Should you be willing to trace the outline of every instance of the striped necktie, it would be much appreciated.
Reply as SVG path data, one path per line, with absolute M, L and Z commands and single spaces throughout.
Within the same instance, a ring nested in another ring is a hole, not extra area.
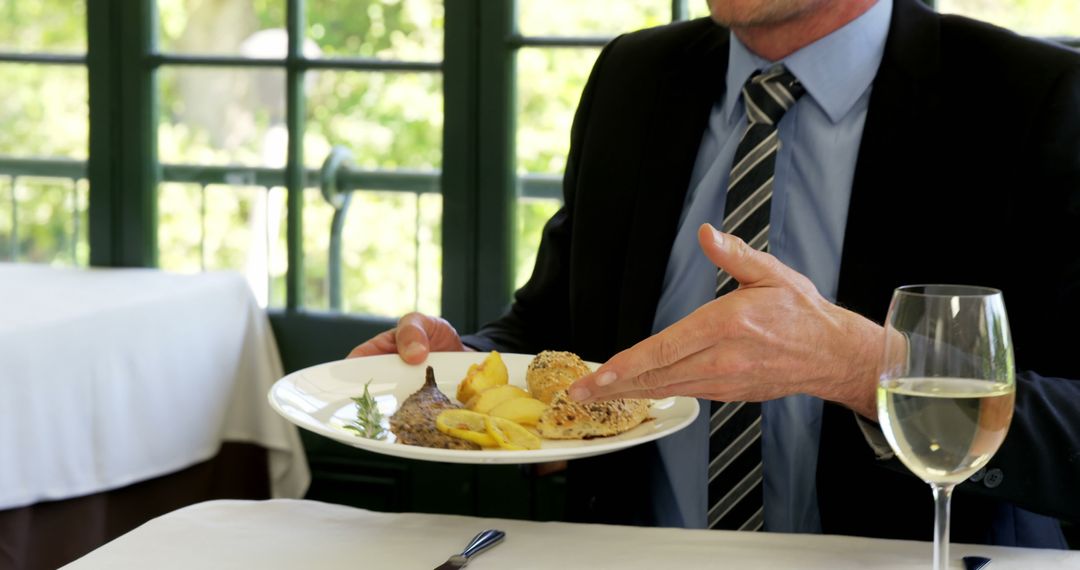
M 769 217 L 776 155 L 780 146 L 777 129 L 781 117 L 806 90 L 782 64 L 749 77 L 742 91 L 748 122 L 735 153 L 727 190 L 723 231 L 737 236 L 756 249 L 768 251 Z M 714 402 L 711 407 L 708 478 L 708 503 L 707 520 L 709 528 L 735 530 L 759 530 L 763 524 L 763 510 L 761 436 L 761 405 L 755 402 Z M 738 282 L 721 269 L 717 275 L 716 297 L 726 294 L 738 288 Z

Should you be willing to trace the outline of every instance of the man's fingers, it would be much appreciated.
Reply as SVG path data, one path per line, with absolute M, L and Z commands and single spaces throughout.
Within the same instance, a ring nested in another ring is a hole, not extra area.
M 349 353 L 348 358 L 397 353 L 407 364 L 419 364 L 424 362 L 431 351 L 471 351 L 472 349 L 463 345 L 455 329 L 444 319 L 413 312 L 402 317 L 395 328 L 382 333 L 355 348 Z
M 413 312 L 404 316 L 399 320 L 395 335 L 396 349 L 404 361 L 410 364 L 419 364 L 425 360 L 430 350 L 430 342 L 427 323 L 428 317 L 422 314 Z
M 574 400 L 585 401 L 622 397 L 624 392 L 648 390 L 668 383 L 681 382 L 708 377 L 716 360 L 715 355 L 707 349 L 713 346 L 712 332 L 699 310 L 661 332 L 616 355 L 593 373 L 580 379 L 571 386 L 569 394 Z
M 387 354 L 391 354 L 397 352 L 397 345 L 395 339 L 395 330 L 392 329 L 381 333 L 371 339 L 356 347 L 348 354 L 347 358 L 351 358 Z
M 742 286 L 752 286 L 758 284 L 777 284 L 790 281 L 791 270 L 782 264 L 774 257 L 751 247 L 738 237 L 717 231 L 714 227 L 706 223 L 699 228 L 698 237 L 701 248 L 710 261 L 733 277 Z
M 631 391 L 619 395 L 618 398 L 637 399 L 661 399 L 675 396 L 690 397 L 724 402 L 739 401 L 760 401 L 759 397 L 755 394 L 743 392 L 736 392 L 732 389 L 717 385 L 714 381 L 693 381 L 650 390 Z

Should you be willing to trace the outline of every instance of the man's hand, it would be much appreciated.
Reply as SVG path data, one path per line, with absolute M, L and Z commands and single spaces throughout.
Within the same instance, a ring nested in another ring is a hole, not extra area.
M 398 353 L 404 361 L 410 364 L 423 363 L 430 351 L 471 351 L 472 349 L 463 345 L 457 332 L 446 320 L 414 312 L 406 315 L 399 319 L 397 326 L 378 335 L 353 349 L 347 358 L 385 354 Z
M 839 402 L 876 421 L 875 394 L 884 338 L 882 328 L 859 315 L 832 304 L 821 296 L 809 279 L 782 264 L 773 256 L 750 248 L 740 238 L 718 232 L 707 223 L 698 230 L 699 243 L 710 260 L 733 276 L 740 284 L 738 289 L 710 302 L 659 333 L 618 354 L 593 373 L 574 383 L 569 395 L 584 402 L 618 397 L 641 398 L 661 398 L 674 395 L 691 396 L 723 401 L 763 401 L 801 393 Z

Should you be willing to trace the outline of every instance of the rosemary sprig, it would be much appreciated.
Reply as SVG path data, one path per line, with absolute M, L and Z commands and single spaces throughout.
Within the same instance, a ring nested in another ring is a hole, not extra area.
M 387 432 L 382 426 L 383 417 L 378 408 L 375 398 L 370 394 L 368 386 L 371 380 L 364 385 L 364 392 L 361 396 L 350 398 L 357 404 L 357 419 L 344 426 L 362 437 L 379 440 L 385 438 Z

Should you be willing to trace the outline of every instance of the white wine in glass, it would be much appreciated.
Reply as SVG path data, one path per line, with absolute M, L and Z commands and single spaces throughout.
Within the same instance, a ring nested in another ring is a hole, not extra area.
M 953 285 L 914 285 L 896 289 L 886 318 L 884 366 L 878 389 L 878 411 L 880 424 L 895 454 L 912 472 L 931 485 L 935 499 L 934 570 L 942 570 L 948 566 L 949 506 L 953 488 L 988 463 L 1004 439 L 1012 417 L 1015 391 L 1015 375 L 1011 339 L 1001 292 L 995 289 Z

